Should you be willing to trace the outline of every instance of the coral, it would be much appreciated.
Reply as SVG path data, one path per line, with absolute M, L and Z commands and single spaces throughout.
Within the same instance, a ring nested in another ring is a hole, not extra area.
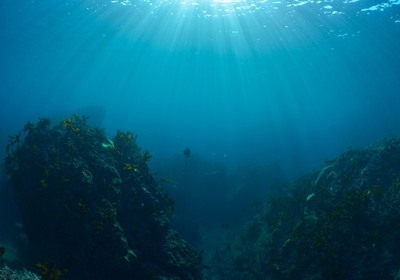
M 170 199 L 157 184 L 147 164 L 152 155 L 148 152 L 143 152 L 136 142 L 136 135 L 130 132 L 118 131 L 113 138 L 108 138 L 103 129 L 87 125 L 87 118 L 75 115 L 53 126 L 48 119 L 40 119 L 36 124 L 29 122 L 20 133 L 10 138 L 5 159 L 8 174 L 22 215 L 24 228 L 29 238 L 31 262 L 40 270 L 43 279 L 59 279 L 68 270 L 67 276 L 71 279 L 133 279 L 156 279 L 162 275 L 168 275 L 175 279 L 201 279 L 201 259 L 195 251 L 177 235 L 170 235 L 169 221 L 173 207 Z M 180 249 L 187 250 L 181 261 L 186 262 L 185 266 L 171 261 L 169 252 L 165 246 L 166 242 L 175 242 L 181 244 Z
M 400 223 L 398 209 L 400 202 L 400 137 L 393 136 L 363 149 L 351 150 L 328 162 L 319 170 L 300 179 L 291 185 L 282 187 L 281 195 L 270 200 L 264 211 L 256 216 L 242 232 L 224 242 L 217 243 L 212 259 L 218 266 L 214 269 L 221 279 L 391 279 L 398 278 L 400 253 L 397 249 L 400 245 Z

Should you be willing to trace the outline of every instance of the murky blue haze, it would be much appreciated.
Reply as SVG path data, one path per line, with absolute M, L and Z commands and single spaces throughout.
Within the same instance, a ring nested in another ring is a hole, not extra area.
M 138 134 L 141 146 L 152 152 L 154 162 L 179 153 L 186 147 L 190 147 L 193 153 L 209 160 L 217 160 L 231 168 L 249 163 L 276 163 L 290 176 L 298 176 L 350 147 L 364 146 L 400 130 L 400 1 L 331 0 L 327 1 L 209 0 L 66 1 L 17 1 L 3 0 L 0 4 L 0 109 L 1 146 L 5 145 L 8 135 L 20 129 L 25 122 L 41 116 L 58 117 L 78 112 L 93 112 L 92 119 L 112 134 L 116 129 L 131 130 Z
M 351 147 L 362 147 L 400 131 L 400 0 L 107 0 L 0 0 L 0 158 L 4 157 L 8 136 L 20 130 L 27 121 L 35 122 L 41 116 L 58 121 L 75 113 L 89 115 L 93 124 L 104 127 L 111 138 L 118 129 L 136 132 L 140 146 L 152 153 L 150 167 L 162 176 L 170 177 L 165 186 L 176 202 L 176 212 L 172 224 L 191 244 L 212 247 L 210 232 L 234 225 L 240 226 L 251 218 L 259 204 L 256 200 L 266 200 L 283 181 L 295 179 Z M 8 244 L 15 239 L 16 206 L 12 203 L 11 192 L 3 177 L 0 181 L 0 245 L 7 245 L 8 256 L 16 255 Z M 182 151 L 189 147 L 192 153 L 187 166 Z

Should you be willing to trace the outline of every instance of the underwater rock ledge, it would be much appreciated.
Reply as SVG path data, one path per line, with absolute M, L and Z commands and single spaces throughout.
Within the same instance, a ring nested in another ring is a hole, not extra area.
M 10 138 L 6 150 L 5 166 L 20 209 L 24 228 L 29 240 L 29 263 L 37 268 L 44 279 L 48 270 L 59 271 L 59 278 L 78 279 L 171 279 L 193 280 L 202 279 L 202 256 L 196 251 L 176 233 L 170 229 L 169 221 L 173 208 L 173 203 L 157 184 L 146 163 L 151 157 L 150 153 L 141 151 L 136 142 L 136 136 L 129 132 L 118 131 L 112 140 L 107 137 L 103 129 L 89 126 L 86 122 L 87 118 L 75 115 L 52 127 L 49 119 L 41 119 L 36 123 L 27 123 L 21 132 Z
M 215 260 L 212 274 L 217 275 L 221 279 L 314 279 L 342 279 L 373 280 L 378 279 L 387 280 L 400 279 L 400 195 L 400 136 L 391 136 L 376 144 L 360 149 L 355 149 L 345 152 L 335 159 L 327 162 L 321 169 L 283 188 L 281 194 L 268 202 L 264 210 L 253 219 L 238 236 L 231 238 L 227 237 L 215 247 L 211 257 L 211 262 Z

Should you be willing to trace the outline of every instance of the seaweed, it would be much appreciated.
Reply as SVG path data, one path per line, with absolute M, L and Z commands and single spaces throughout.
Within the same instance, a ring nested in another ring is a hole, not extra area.
M 239 236 L 229 239 L 222 249 L 215 249 L 215 254 L 222 263 L 223 269 L 216 269 L 220 277 L 226 279 L 393 279 L 398 275 L 400 254 L 397 249 L 400 245 L 400 217 L 398 210 L 400 203 L 400 137 L 394 136 L 385 139 L 381 142 L 362 149 L 357 149 L 345 152 L 335 159 L 327 162 L 321 169 L 300 179 L 291 185 L 283 187 L 280 196 L 269 200 L 263 212 L 259 213 Z M 225 256 L 236 256 L 232 259 Z M 224 255 L 221 259 L 221 251 Z
M 57 279 L 66 276 L 72 279 L 107 279 L 111 278 L 126 279 L 158 279 L 167 275 L 174 279 L 202 279 L 202 264 L 201 256 L 170 229 L 169 220 L 173 210 L 173 203 L 158 185 L 147 164 L 151 157 L 150 152 L 141 150 L 136 141 L 137 136 L 131 132 L 118 131 L 113 138 L 108 138 L 103 129 L 89 125 L 85 116 L 74 115 L 52 126 L 50 119 L 40 118 L 37 123 L 28 122 L 19 133 L 10 137 L 6 150 L 7 154 L 5 158 L 6 171 L 16 196 L 16 200 L 20 208 L 24 227 L 29 239 L 29 252 L 30 260 L 41 272 L 43 279 Z M 174 255 L 170 250 L 178 248 L 169 246 L 170 243 L 182 244 L 178 247 L 184 252 L 180 258 L 170 258 Z

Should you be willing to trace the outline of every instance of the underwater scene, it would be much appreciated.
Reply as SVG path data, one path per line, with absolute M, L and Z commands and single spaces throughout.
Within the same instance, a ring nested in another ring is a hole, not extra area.
M 0 280 L 275 280 L 400 279 L 400 0 L 19 0 L 1 0 L 0 8 Z

